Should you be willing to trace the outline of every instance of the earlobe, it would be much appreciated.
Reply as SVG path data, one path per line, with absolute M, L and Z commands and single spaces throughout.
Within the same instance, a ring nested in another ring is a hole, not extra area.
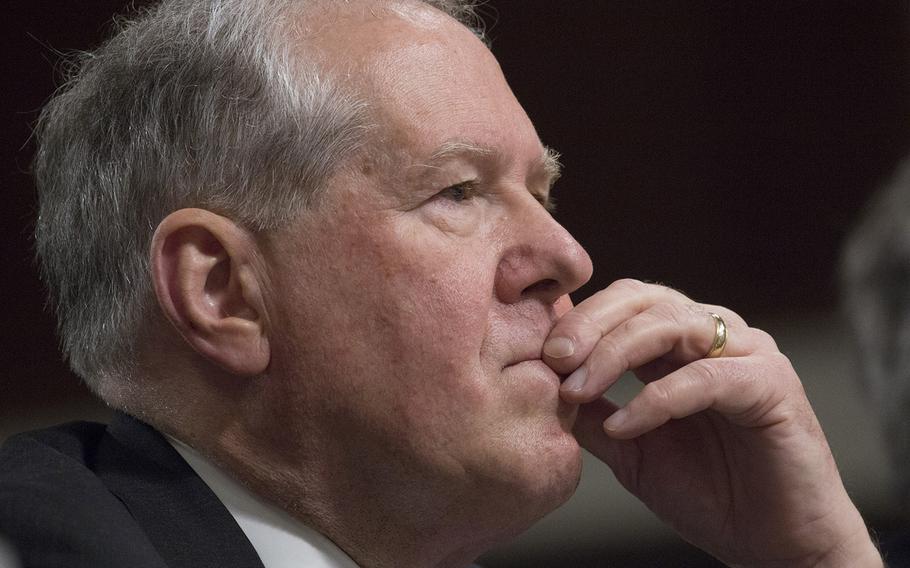
M 152 241 L 150 256 L 155 293 L 162 311 L 190 346 L 200 355 L 233 374 L 248 376 L 260 374 L 269 366 L 270 354 L 260 275 L 257 271 L 258 248 L 249 233 L 228 219 L 202 209 L 182 209 L 171 214 L 159 224 Z

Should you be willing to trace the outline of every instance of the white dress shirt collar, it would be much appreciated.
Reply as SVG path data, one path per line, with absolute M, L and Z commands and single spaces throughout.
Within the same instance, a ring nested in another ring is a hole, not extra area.
M 328 538 L 303 524 L 279 508 L 259 498 L 186 444 L 168 436 L 168 440 L 190 466 L 209 487 L 232 515 L 253 546 L 266 568 L 358 568 L 355 562 Z

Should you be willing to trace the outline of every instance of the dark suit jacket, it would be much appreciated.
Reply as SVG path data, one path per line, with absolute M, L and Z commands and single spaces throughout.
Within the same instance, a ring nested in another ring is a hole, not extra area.
M 0 451 L 0 531 L 19 552 L 23 567 L 116 568 L 263 568 L 257 553 L 225 507 L 163 437 L 151 427 L 125 415 L 118 415 L 111 425 L 77 422 L 11 437 Z
M 910 529 L 904 529 L 891 534 L 885 535 L 881 543 L 881 548 L 888 568 L 910 568 Z

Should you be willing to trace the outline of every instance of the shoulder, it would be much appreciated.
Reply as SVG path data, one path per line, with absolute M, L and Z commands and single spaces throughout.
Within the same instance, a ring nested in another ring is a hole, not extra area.
M 104 493 L 102 485 L 92 470 L 95 451 L 101 438 L 105 432 L 105 426 L 97 423 L 77 422 L 38 431 L 19 434 L 8 439 L 0 449 L 0 500 L 5 506 L 0 511 L 0 516 L 5 517 L 9 505 L 25 502 L 40 508 L 47 501 L 59 503 L 97 497 Z
M 0 475 L 6 476 L 19 471 L 19 467 L 32 458 L 42 462 L 58 464 L 64 462 L 87 462 L 91 460 L 91 454 L 105 433 L 106 425 L 94 422 L 71 422 L 46 429 L 16 434 L 7 439 L 0 449 Z
M 146 559 L 156 557 L 154 550 L 121 501 L 108 490 L 98 475 L 96 457 L 98 448 L 106 435 L 106 426 L 98 423 L 75 422 L 43 430 L 16 435 L 7 440 L 0 451 L 0 530 L 21 553 L 29 565 L 52 566 L 114 566 L 119 565 L 152 566 Z
M 75 422 L 43 430 L 15 435 L 6 441 L 0 449 L 0 499 L 5 504 L 26 500 L 53 497 L 55 501 L 78 499 L 95 496 L 103 487 L 93 471 L 94 455 L 100 440 L 105 435 L 105 426 L 97 423 Z

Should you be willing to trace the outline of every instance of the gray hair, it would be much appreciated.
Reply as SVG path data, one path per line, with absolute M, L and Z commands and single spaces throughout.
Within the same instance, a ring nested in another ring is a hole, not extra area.
M 842 259 L 841 274 L 844 305 L 856 338 L 862 379 L 881 415 L 888 445 L 899 471 L 910 459 L 910 320 L 910 159 L 902 164 L 893 180 L 873 200 L 849 238 Z M 905 497 L 910 493 L 910 477 L 904 476 L 899 488 Z
M 155 310 L 148 256 L 149 241 L 158 223 L 171 212 L 184 207 L 200 207 L 224 214 L 255 232 L 282 227 L 302 211 L 339 165 L 362 148 L 367 128 L 367 104 L 336 84 L 288 40 L 292 17 L 325 0 L 167 0 L 120 23 L 115 36 L 94 52 L 80 55 L 66 83 L 44 109 L 36 129 L 38 144 L 34 167 L 39 196 L 36 245 L 41 271 L 56 313 L 63 352 L 73 370 L 98 394 L 110 402 L 131 377 L 141 325 Z M 464 0 L 424 0 L 457 19 L 483 37 L 472 2 Z

